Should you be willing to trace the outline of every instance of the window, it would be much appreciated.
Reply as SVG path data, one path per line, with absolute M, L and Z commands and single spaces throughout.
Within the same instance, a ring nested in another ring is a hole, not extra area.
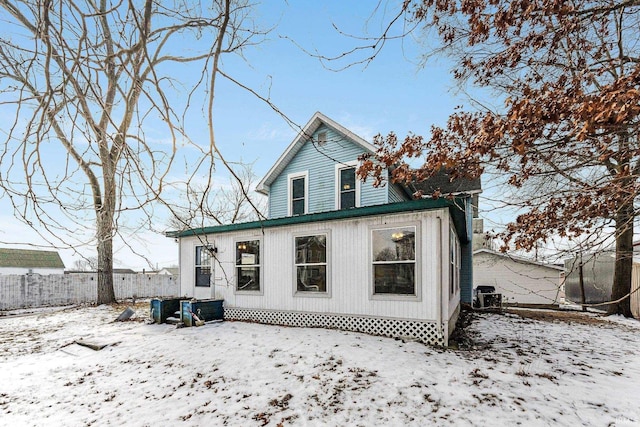
M 416 295 L 415 271 L 416 267 L 416 226 L 408 226 L 407 227 L 372 230 L 372 249 L 374 294 L 411 295 Z
M 308 191 L 307 184 L 307 173 L 306 172 L 299 174 L 289 174 L 289 186 L 288 191 L 289 197 L 288 216 L 299 215 L 307 214 L 307 195 Z
M 196 246 L 195 260 L 195 287 L 209 287 L 211 278 L 211 254 L 209 249 L 205 246 Z
M 340 209 L 346 209 L 356 207 L 355 168 L 346 168 L 340 170 Z
M 318 292 L 327 293 L 327 235 L 314 235 L 312 236 L 303 236 L 295 237 L 295 256 L 296 278 L 296 288 L 298 292 Z
M 449 254 L 450 268 L 449 274 L 450 282 L 450 295 L 452 296 L 459 290 L 460 284 L 460 246 L 453 227 L 450 230 Z
M 240 241 L 236 242 L 236 291 L 260 291 L 260 240 L 251 240 L 249 241 Z
M 347 162 L 349 163 L 336 165 L 335 181 L 336 183 L 336 208 L 337 210 L 359 207 L 360 191 L 360 184 L 356 177 L 356 172 L 357 162 Z

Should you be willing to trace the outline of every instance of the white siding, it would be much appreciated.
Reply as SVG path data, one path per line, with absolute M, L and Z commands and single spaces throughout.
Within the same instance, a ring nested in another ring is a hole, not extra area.
M 230 232 L 207 236 L 208 242 L 213 243 L 218 250 L 215 271 L 216 296 L 224 298 L 226 307 L 359 315 L 446 322 L 460 298 L 450 301 L 448 293 L 442 294 L 448 283 L 442 284 L 442 277 L 446 276 L 448 259 L 443 260 L 440 254 L 447 253 L 448 239 L 441 239 L 443 229 L 448 231 L 449 215 L 447 209 L 428 211 L 303 224 L 244 231 Z M 416 272 L 419 298 L 409 300 L 372 298 L 372 280 L 370 238 L 372 227 L 400 225 L 417 225 L 417 267 Z M 310 235 L 316 233 L 327 233 L 329 242 L 327 255 L 329 283 L 327 296 L 296 295 L 294 287 L 293 236 L 300 234 Z M 235 292 L 234 241 L 246 238 L 262 238 L 262 295 L 248 295 Z M 204 299 L 212 297 L 212 288 L 194 288 L 194 248 L 202 243 L 197 237 L 187 237 L 180 240 L 182 295 Z
M 504 303 L 534 304 L 558 304 L 560 300 L 560 270 L 535 263 L 511 258 L 505 255 L 486 252 L 480 252 L 473 255 L 473 287 L 480 285 L 494 285 L 497 293 L 502 293 Z
M 14 267 L 0 267 L 0 275 L 18 275 L 29 274 L 29 273 L 45 275 L 58 274 L 64 274 L 64 268 L 36 268 Z

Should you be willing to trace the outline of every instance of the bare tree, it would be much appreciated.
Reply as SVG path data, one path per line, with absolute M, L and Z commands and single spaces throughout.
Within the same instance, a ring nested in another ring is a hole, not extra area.
M 180 145 L 189 144 L 199 150 L 199 158 L 193 161 L 192 175 L 205 176 L 208 183 L 213 176 L 214 158 L 220 158 L 213 131 L 213 105 L 216 79 L 222 54 L 238 52 L 258 41 L 263 33 L 256 30 L 250 17 L 251 6 L 244 0 L 214 0 L 209 4 L 180 0 L 169 3 L 147 0 L 111 1 L 29 0 L 0 0 L 0 16 L 4 34 L 0 39 L 0 104 L 5 115 L 4 144 L 0 157 L 0 186 L 13 205 L 15 215 L 34 228 L 44 240 L 56 246 L 70 245 L 64 235 L 84 236 L 82 225 L 91 220 L 94 235 L 91 241 L 97 248 L 98 268 L 98 304 L 115 301 L 113 286 L 113 240 L 127 215 L 137 212 L 136 221 L 147 222 L 155 202 L 160 201 Z M 210 139 L 208 145 L 193 144 L 183 130 L 186 111 L 200 95 L 206 105 Z M 203 71 L 192 80 L 187 77 L 194 68 Z
M 518 191 L 533 182 L 541 192 L 520 199 L 521 212 L 501 237 L 518 249 L 532 250 L 537 243 L 558 236 L 574 240 L 608 226 L 614 231 L 616 258 L 610 312 L 631 316 L 629 301 L 632 269 L 633 223 L 638 216 L 637 203 L 640 192 L 640 54 L 639 49 L 640 2 L 604 0 L 590 1 L 541 0 L 447 2 L 417 0 L 404 2 L 394 19 L 407 23 L 404 28 L 420 28 L 437 42 L 427 57 L 442 52 L 454 61 L 453 77 L 464 87 L 467 83 L 490 89 L 505 105 L 501 108 L 485 108 L 453 112 L 445 127 L 433 127 L 427 137 L 412 134 L 401 140 L 394 134 L 375 138 L 379 148 L 374 161 L 365 162 L 360 176 L 374 175 L 379 183 L 383 170 L 393 165 L 393 180 L 425 180 L 445 167 L 454 176 L 478 177 L 489 165 L 506 177 L 506 184 Z M 386 32 L 368 45 L 374 48 L 389 37 Z M 365 62 L 373 59 L 378 52 L 372 48 L 373 56 L 365 57 Z
M 254 189 L 257 177 L 253 172 L 252 164 L 241 164 L 233 168 L 238 178 L 231 176 L 226 184 L 218 184 L 218 188 L 207 190 L 208 184 L 196 183 L 186 185 L 186 193 L 179 206 L 174 207 L 174 215 L 169 222 L 169 227 L 174 230 L 182 230 L 188 228 L 202 227 L 211 223 L 222 224 L 227 224 L 265 219 L 267 199 L 263 196 L 259 195 L 252 199 L 249 195 L 250 190 Z
M 88 257 L 86 258 L 82 258 L 74 260 L 74 271 L 97 271 L 98 266 L 97 263 L 97 257 Z

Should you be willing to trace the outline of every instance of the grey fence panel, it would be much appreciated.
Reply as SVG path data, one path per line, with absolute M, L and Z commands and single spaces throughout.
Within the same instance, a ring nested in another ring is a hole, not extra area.
M 41 275 L 37 274 L 19 275 L 0 275 L 0 310 L 8 310 L 24 308 L 89 303 L 97 301 L 97 275 L 93 273 L 73 273 L 58 275 Z M 179 292 L 179 276 L 136 274 L 114 274 L 114 289 L 117 299 L 162 297 L 177 296 Z

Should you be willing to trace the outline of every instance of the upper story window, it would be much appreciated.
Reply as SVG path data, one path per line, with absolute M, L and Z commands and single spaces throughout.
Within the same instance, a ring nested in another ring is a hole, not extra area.
M 307 172 L 297 174 L 290 174 L 289 177 L 288 189 L 289 199 L 288 214 L 289 216 L 306 214 L 308 210 L 308 176 Z
M 416 227 L 411 225 L 406 227 L 389 228 L 372 230 L 372 241 L 373 289 L 374 294 L 416 296 Z
M 209 249 L 205 246 L 196 246 L 195 251 L 195 287 L 209 287 L 211 278 L 211 254 Z
M 236 241 L 236 291 L 260 291 L 260 240 L 250 240 L 246 241 Z
M 335 176 L 336 182 L 336 209 L 348 209 L 356 207 L 359 207 L 360 193 L 360 186 L 356 176 L 356 162 L 348 162 L 350 163 L 336 165 L 336 172 Z

